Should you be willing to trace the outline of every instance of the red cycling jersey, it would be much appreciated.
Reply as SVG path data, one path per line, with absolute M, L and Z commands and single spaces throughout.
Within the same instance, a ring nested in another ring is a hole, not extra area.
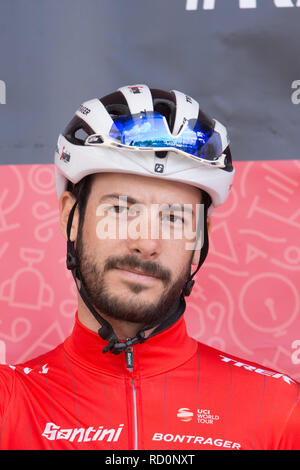
M 106 342 L 76 320 L 72 334 L 57 348 L 24 364 L 14 366 L 4 365 L 0 366 L 0 449 L 146 449 L 150 450 L 161 449 L 175 450 L 190 449 L 300 449 L 300 421 L 299 384 L 286 375 L 265 369 L 257 364 L 246 362 L 198 342 L 187 335 L 184 319 L 182 317 L 170 328 L 150 338 L 143 344 L 137 344 L 126 354 L 115 355 L 101 353 Z

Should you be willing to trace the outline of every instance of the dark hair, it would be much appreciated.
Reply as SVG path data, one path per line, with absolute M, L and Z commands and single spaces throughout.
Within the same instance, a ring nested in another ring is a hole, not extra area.
M 74 184 L 69 180 L 67 184 L 66 190 L 72 193 L 78 202 L 79 218 L 78 233 L 81 233 L 82 228 L 88 200 L 91 191 L 93 176 L 95 175 L 91 174 L 92 175 L 88 175 L 78 182 L 79 183 Z

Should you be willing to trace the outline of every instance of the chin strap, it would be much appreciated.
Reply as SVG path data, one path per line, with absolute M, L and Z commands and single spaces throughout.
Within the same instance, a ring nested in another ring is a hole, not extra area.
M 204 239 L 197 268 L 186 282 L 179 297 L 174 303 L 162 321 L 158 320 L 157 321 L 145 326 L 137 333 L 135 337 L 121 342 L 115 333 L 110 323 L 101 316 L 96 310 L 90 301 L 86 290 L 80 269 L 80 264 L 75 247 L 74 242 L 70 240 L 70 235 L 74 213 L 78 202 L 77 200 L 70 211 L 67 226 L 67 252 L 66 263 L 67 269 L 71 271 L 78 291 L 82 299 L 94 317 L 101 326 L 98 331 L 98 335 L 109 343 L 102 350 L 103 354 L 109 351 L 116 355 L 121 353 L 137 343 L 143 343 L 149 338 L 173 325 L 184 313 L 186 306 L 185 297 L 190 295 L 195 282 L 193 278 L 199 270 L 207 255 L 208 251 L 207 213 L 207 204 L 204 204 Z M 155 328 L 152 333 L 146 338 L 145 331 Z M 81 282 L 79 287 L 78 280 Z

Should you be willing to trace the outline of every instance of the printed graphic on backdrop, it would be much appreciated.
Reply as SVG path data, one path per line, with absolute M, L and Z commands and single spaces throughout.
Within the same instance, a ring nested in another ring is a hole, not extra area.
M 289 374 L 295 378 L 300 378 L 300 363 L 298 355 L 300 348 L 300 246 L 299 242 L 300 214 L 299 204 L 300 188 L 300 161 L 262 162 L 238 162 L 236 180 L 229 198 L 224 207 L 216 210 L 213 216 L 209 255 L 197 278 L 193 293 L 189 300 L 185 317 L 190 335 L 214 347 Z M 58 219 L 58 208 L 53 169 L 51 165 L 22 165 L 16 166 L 2 166 L 3 184 L 0 190 L 0 362 L 14 363 L 23 361 L 46 351 L 60 343 L 71 331 L 77 303 L 75 284 L 70 273 L 65 267 L 65 241 L 59 230 Z

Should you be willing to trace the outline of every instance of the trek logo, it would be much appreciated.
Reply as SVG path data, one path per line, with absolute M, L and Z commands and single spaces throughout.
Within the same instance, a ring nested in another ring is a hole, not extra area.
M 273 0 L 274 6 L 278 8 L 300 7 L 300 0 Z M 237 6 L 241 9 L 254 9 L 258 8 L 257 5 L 257 0 L 237 0 Z M 216 4 L 220 2 L 220 0 L 216 1 L 217 0 L 202 0 L 202 10 L 215 10 Z M 199 0 L 185 0 L 185 10 L 193 11 L 194 10 L 198 10 L 200 2 Z
M 118 428 L 104 429 L 103 426 L 99 426 L 97 429 L 92 426 L 85 428 L 82 427 L 78 428 L 62 428 L 54 423 L 47 422 L 42 436 L 51 441 L 64 439 L 70 442 L 83 442 L 96 441 L 117 442 L 124 426 L 124 424 L 120 424 Z
M 6 104 L 6 83 L 2 80 L 0 80 L 0 104 Z
M 131 93 L 135 94 L 139 94 L 142 93 L 142 92 L 144 88 L 143 86 L 130 86 L 128 87 L 131 92 Z
M 49 370 L 48 365 L 49 364 L 43 364 L 40 370 L 33 369 L 28 367 L 24 367 L 23 370 L 23 372 L 27 375 L 33 371 L 38 372 L 40 374 L 47 374 Z M 16 370 L 17 368 L 17 367 L 13 365 L 9 365 L 9 366 L 12 370 Z
M 227 363 L 231 363 L 233 366 L 238 367 L 263 375 L 271 376 L 273 378 L 282 378 L 284 382 L 289 383 L 287 384 L 295 383 L 295 381 L 288 376 L 284 375 L 285 374 L 275 372 L 273 371 L 267 370 L 254 366 L 249 365 L 224 356 L 220 355 L 222 361 Z

